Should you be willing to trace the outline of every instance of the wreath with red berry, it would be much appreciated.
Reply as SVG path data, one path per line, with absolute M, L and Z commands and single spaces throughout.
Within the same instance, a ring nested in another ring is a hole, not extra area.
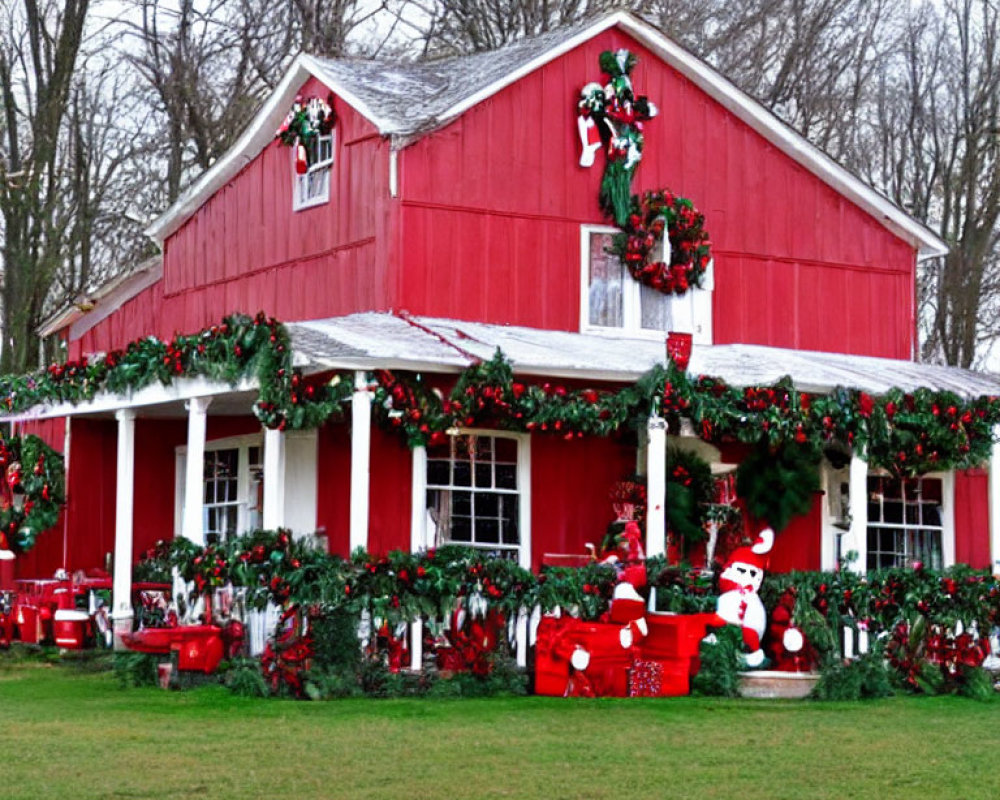
M 700 287 L 711 258 L 709 233 L 704 229 L 704 217 L 689 199 L 675 196 L 668 190 L 646 192 L 642 197 L 633 196 L 633 207 L 621 233 L 615 235 L 609 251 L 619 257 L 635 280 L 665 294 L 683 294 L 693 287 Z M 670 249 L 661 248 L 665 234 Z
M 3 478 L 0 488 L 0 551 L 12 552 L 15 556 L 32 548 L 38 535 L 56 524 L 64 498 L 64 468 L 62 456 L 37 436 L 29 435 L 22 438 L 15 436 L 0 441 L 0 466 Z

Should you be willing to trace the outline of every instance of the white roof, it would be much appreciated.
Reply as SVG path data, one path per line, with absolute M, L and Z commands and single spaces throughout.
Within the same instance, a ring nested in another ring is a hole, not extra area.
M 665 359 L 664 339 L 631 339 L 609 335 L 587 334 L 386 313 L 367 312 L 336 318 L 287 324 L 296 356 L 310 370 L 387 368 L 457 373 L 477 360 L 489 360 L 499 347 L 519 374 L 601 381 L 631 382 Z M 840 386 L 881 394 L 892 388 L 948 390 L 966 397 L 1000 394 L 1000 378 L 963 369 L 899 360 L 741 344 L 694 345 L 689 372 L 719 378 L 734 386 L 769 385 L 788 375 L 800 390 L 824 394 Z
M 329 60 L 300 54 L 235 145 L 195 182 L 146 232 L 160 243 L 183 224 L 214 193 L 226 184 L 270 143 L 301 85 L 310 77 L 317 78 L 376 126 L 382 135 L 394 137 L 394 146 L 402 147 L 427 132 L 443 126 L 473 106 L 609 28 L 617 26 L 635 38 L 791 158 L 873 216 L 924 255 L 944 255 L 948 247 L 938 236 L 840 165 L 702 61 L 663 35 L 660 31 L 628 13 L 621 11 L 518 42 L 496 51 L 423 64 L 405 64 L 366 60 Z

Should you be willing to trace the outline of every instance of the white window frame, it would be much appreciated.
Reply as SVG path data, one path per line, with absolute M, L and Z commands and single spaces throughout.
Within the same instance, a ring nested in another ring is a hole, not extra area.
M 517 444 L 517 461 L 516 480 L 517 484 L 519 544 L 517 550 L 517 562 L 523 568 L 530 569 L 532 561 L 531 512 L 531 467 L 530 434 L 480 428 L 462 428 L 457 431 L 457 435 L 475 435 L 514 440 Z M 426 498 L 428 489 L 427 470 L 427 452 L 425 447 L 416 447 L 412 454 L 412 482 L 411 501 L 413 505 L 411 516 L 411 546 L 414 551 L 425 550 L 436 546 L 426 510 Z M 481 545 L 481 549 L 489 550 L 489 545 Z
M 584 224 L 580 229 L 580 332 L 638 339 L 663 340 L 668 332 L 641 328 L 640 284 L 627 274 L 622 286 L 623 298 L 622 327 L 597 326 L 590 323 L 590 237 L 594 234 L 614 234 L 622 232 L 615 226 Z M 710 262 L 702 279 L 702 288 L 693 288 L 681 296 L 674 295 L 670 299 L 670 330 L 693 333 L 694 344 L 712 345 L 713 341 L 712 308 L 712 296 L 714 289 L 714 262 Z
M 954 565 L 955 561 L 954 489 L 954 472 L 932 472 L 918 477 L 923 480 L 939 480 L 941 484 L 940 528 L 941 534 L 941 568 L 946 568 Z M 920 528 L 921 526 L 906 523 L 905 518 L 899 525 L 875 523 L 870 517 L 866 520 L 864 549 L 862 555 L 866 570 L 877 568 L 869 565 L 869 551 L 867 539 L 868 532 L 874 527 L 899 528 L 905 530 L 909 528 Z M 867 478 L 892 478 L 889 474 L 882 470 L 870 470 Z M 932 529 L 936 526 L 924 525 L 923 529 Z M 870 499 L 866 496 L 866 506 Z M 913 478 L 906 481 L 916 480 L 919 478 Z
M 330 196 L 330 188 L 336 141 L 335 132 L 331 130 L 329 134 L 317 136 L 315 140 L 317 148 L 322 147 L 325 143 L 329 143 L 329 157 L 313 164 L 309 167 L 306 173 L 301 175 L 296 172 L 296 159 L 297 147 L 291 148 L 291 170 L 293 179 L 292 188 L 293 211 L 297 211 L 328 203 Z M 308 196 L 310 180 L 325 172 L 322 190 L 312 197 Z
M 249 453 L 250 448 L 259 447 L 263 461 L 263 436 L 259 434 L 250 434 L 206 441 L 204 449 L 206 454 L 215 451 L 233 449 L 238 450 L 237 501 L 237 536 L 250 530 L 250 516 L 253 509 L 262 515 L 262 508 L 257 509 L 250 491 L 256 485 L 251 479 Z M 175 519 L 174 534 L 176 539 L 182 535 L 182 524 L 185 502 L 185 474 L 188 445 L 181 445 L 175 448 Z M 202 520 L 203 534 L 206 521 L 206 515 L 203 511 Z M 202 498 L 204 495 L 204 479 L 202 483 Z

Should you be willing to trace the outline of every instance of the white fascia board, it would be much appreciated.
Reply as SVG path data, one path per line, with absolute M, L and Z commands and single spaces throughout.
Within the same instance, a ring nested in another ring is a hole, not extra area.
M 153 384 L 128 395 L 119 395 L 101 391 L 90 401 L 76 404 L 62 403 L 53 405 L 41 404 L 20 413 L 0 416 L 0 422 L 18 422 L 102 413 L 126 409 L 146 407 L 187 400 L 199 397 L 216 396 L 254 391 L 258 390 L 258 382 L 254 379 L 244 378 L 235 385 L 216 382 L 201 377 L 189 379 L 178 379 L 169 385 Z
M 271 94 L 257 114 L 232 147 L 205 172 L 158 218 L 144 232 L 162 247 L 163 240 L 174 232 L 213 194 L 227 183 L 275 138 L 275 133 L 300 87 L 310 76 L 303 56 L 299 56 L 293 62 L 276 88 Z
M 158 258 L 157 263 L 124 278 L 116 285 L 109 286 L 104 294 L 97 297 L 92 310 L 81 314 L 76 318 L 69 321 L 69 341 L 80 339 L 85 333 L 117 311 L 127 302 L 157 283 L 163 276 L 163 260 Z

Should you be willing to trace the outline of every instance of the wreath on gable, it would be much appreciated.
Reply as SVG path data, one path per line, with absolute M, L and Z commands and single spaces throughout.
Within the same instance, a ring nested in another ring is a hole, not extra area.
M 600 67 L 610 80 L 605 86 L 595 81 L 584 86 L 577 104 L 578 128 L 582 150 L 579 164 L 585 168 L 593 165 L 598 150 L 604 149 L 607 155 L 599 196 L 600 209 L 621 229 L 609 251 L 617 255 L 635 280 L 665 294 L 684 294 L 690 287 L 700 287 L 711 256 L 709 235 L 704 228 L 704 217 L 688 199 L 677 197 L 667 190 L 648 192 L 641 197 L 631 194 L 631 181 L 642 157 L 644 144 L 643 125 L 657 115 L 657 107 L 644 96 L 635 94 L 631 74 L 639 59 L 630 51 L 624 49 L 613 52 L 607 50 L 600 55 Z M 670 250 L 659 256 L 665 233 Z
M 297 96 L 291 109 L 275 135 L 283 145 L 297 148 L 296 166 L 298 174 L 304 174 L 312 164 L 314 152 L 310 145 L 315 137 L 329 134 L 336 122 L 336 116 L 332 107 L 333 97 L 332 92 L 325 101 L 315 95 L 304 101 Z
M 3 473 L 3 480 L 0 486 L 0 551 L 12 552 L 15 556 L 31 549 L 38 535 L 56 524 L 64 498 L 64 463 L 62 455 L 49 446 L 39 436 L 30 435 L 23 437 L 11 437 L 0 441 L 0 467 Z
M 619 257 L 634 279 L 665 294 L 684 294 L 690 287 L 701 287 L 703 278 L 711 258 L 709 233 L 704 229 L 704 215 L 697 211 L 690 200 L 676 196 L 667 190 L 646 192 L 641 198 L 633 196 L 632 212 L 623 227 L 623 232 L 615 235 L 609 251 Z M 658 259 L 665 232 L 669 243 L 669 251 L 664 250 Z

